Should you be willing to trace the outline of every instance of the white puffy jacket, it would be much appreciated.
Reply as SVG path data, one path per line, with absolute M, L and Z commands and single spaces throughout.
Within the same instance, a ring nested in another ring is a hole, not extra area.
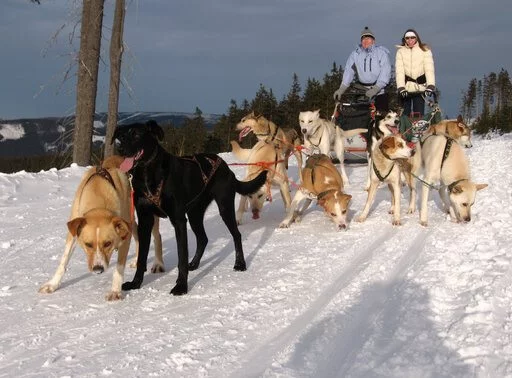
M 429 84 L 435 86 L 435 72 L 432 52 L 429 48 L 424 52 L 417 43 L 411 48 L 404 46 L 396 46 L 398 47 L 395 64 L 396 82 L 397 88 L 404 87 L 409 92 L 423 92 Z M 415 80 L 424 74 L 426 78 L 426 84 L 419 84 L 413 81 L 406 81 L 406 76 L 407 76 Z

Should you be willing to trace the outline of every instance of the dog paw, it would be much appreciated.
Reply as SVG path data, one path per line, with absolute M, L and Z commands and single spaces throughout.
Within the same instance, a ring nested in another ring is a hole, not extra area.
M 136 269 L 137 267 L 137 259 L 135 258 L 131 260 L 129 264 L 129 267 L 133 269 Z
M 286 222 L 282 222 L 279 224 L 279 228 L 289 228 L 290 224 L 291 223 Z
M 410 208 L 412 207 L 408 208 L 407 213 L 408 214 L 413 214 L 415 212 L 415 208 Z
M 122 284 L 122 290 L 127 291 L 133 290 L 135 289 L 139 289 L 142 283 L 142 281 L 134 280 L 130 282 L 126 282 Z
M 401 225 L 401 221 L 399 220 L 393 220 L 392 223 L 393 226 L 399 226 Z
M 152 266 L 151 271 L 151 273 L 164 273 L 165 271 L 163 264 L 157 263 L 156 263 Z
M 120 300 L 122 299 L 122 295 L 120 292 L 116 291 L 112 291 L 108 293 L 107 293 L 105 297 L 106 300 L 109 301 L 115 301 Z
M 364 216 L 359 216 L 356 220 L 361 223 L 365 221 L 366 219 L 366 217 Z
M 187 294 L 188 290 L 188 288 L 186 284 L 177 284 L 170 292 L 170 294 L 175 295 L 175 296 Z
M 426 227 L 428 226 L 428 223 L 425 221 L 420 221 L 420 225 Z
M 246 271 L 247 269 L 245 261 L 240 261 L 242 262 L 236 262 L 233 269 L 236 271 Z
M 40 293 L 49 294 L 54 292 L 57 288 L 57 286 L 49 283 L 46 283 L 39 288 L 38 292 Z
M 188 267 L 189 271 L 193 271 L 197 269 L 198 269 L 199 265 L 199 261 L 195 261 L 194 259 L 189 263 Z

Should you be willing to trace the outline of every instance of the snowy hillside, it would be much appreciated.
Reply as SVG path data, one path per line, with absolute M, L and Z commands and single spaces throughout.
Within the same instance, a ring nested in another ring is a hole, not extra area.
M 78 167 L 34 173 L 0 174 L 0 255 L 2 259 L 0 293 L 0 376 L 16 377 L 109 376 L 138 377 L 160 376 L 179 377 L 512 377 L 512 207 L 512 135 L 485 140 L 477 137 L 469 153 L 474 181 L 489 183 L 489 187 L 477 193 L 471 224 L 453 224 L 440 212 L 438 193 L 431 193 L 429 228 L 420 227 L 417 214 L 405 215 L 406 203 L 402 202 L 403 226 L 392 227 L 389 213 L 390 192 L 382 186 L 366 223 L 354 222 L 365 202 L 366 165 L 349 165 L 347 169 L 352 185 L 345 190 L 352 195 L 349 230 L 338 232 L 317 206 L 309 209 L 302 222 L 287 229 L 276 228 L 285 215 L 278 189 L 273 190 L 273 202 L 265 204 L 260 220 L 253 221 L 247 213 L 241 229 L 248 268 L 247 272 L 233 272 L 234 246 L 214 204 L 208 210 L 204 221 L 210 241 L 200 268 L 189 275 L 189 294 L 177 298 L 168 294 L 177 277 L 174 232 L 168 220 L 161 223 L 166 273 L 146 274 L 142 289 L 126 293 L 124 300 L 112 303 L 103 300 L 112 279 L 112 268 L 98 276 L 88 273 L 83 252 L 77 248 L 60 289 L 51 295 L 38 294 L 38 287 L 53 275 L 63 251 L 67 221 L 74 192 L 84 169 Z M 289 175 L 297 180 L 297 165 L 293 159 Z M 189 231 L 189 250 L 195 250 L 195 239 Z M 244 167 L 232 166 L 238 177 L 243 177 Z M 126 281 L 132 278 L 135 270 L 127 268 Z M 227 162 L 235 162 L 230 154 L 224 155 Z M 404 188 L 402 199 L 409 197 Z

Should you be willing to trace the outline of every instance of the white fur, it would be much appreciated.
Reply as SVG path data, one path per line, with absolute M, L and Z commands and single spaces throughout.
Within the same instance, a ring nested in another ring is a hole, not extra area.
M 319 110 L 299 112 L 299 122 L 302 134 L 303 134 L 305 147 L 312 153 L 318 152 L 329 156 L 332 150 L 340 162 L 340 170 L 344 184 L 348 186 L 349 182 L 344 166 L 344 139 L 368 131 L 362 128 L 345 131 L 338 127 L 332 122 L 328 120 L 320 118 Z

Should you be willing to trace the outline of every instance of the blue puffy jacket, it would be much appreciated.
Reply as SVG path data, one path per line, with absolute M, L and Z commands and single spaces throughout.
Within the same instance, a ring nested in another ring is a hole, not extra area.
M 383 93 L 383 88 L 389 84 L 391 75 L 391 66 L 389 56 L 389 50 L 383 46 L 375 45 L 370 46 L 368 49 L 363 49 L 360 44 L 350 55 L 346 63 L 343 75 L 342 84 L 349 87 L 352 82 L 357 70 L 358 79 L 361 84 L 368 86 L 378 85 L 382 90 L 378 93 Z

